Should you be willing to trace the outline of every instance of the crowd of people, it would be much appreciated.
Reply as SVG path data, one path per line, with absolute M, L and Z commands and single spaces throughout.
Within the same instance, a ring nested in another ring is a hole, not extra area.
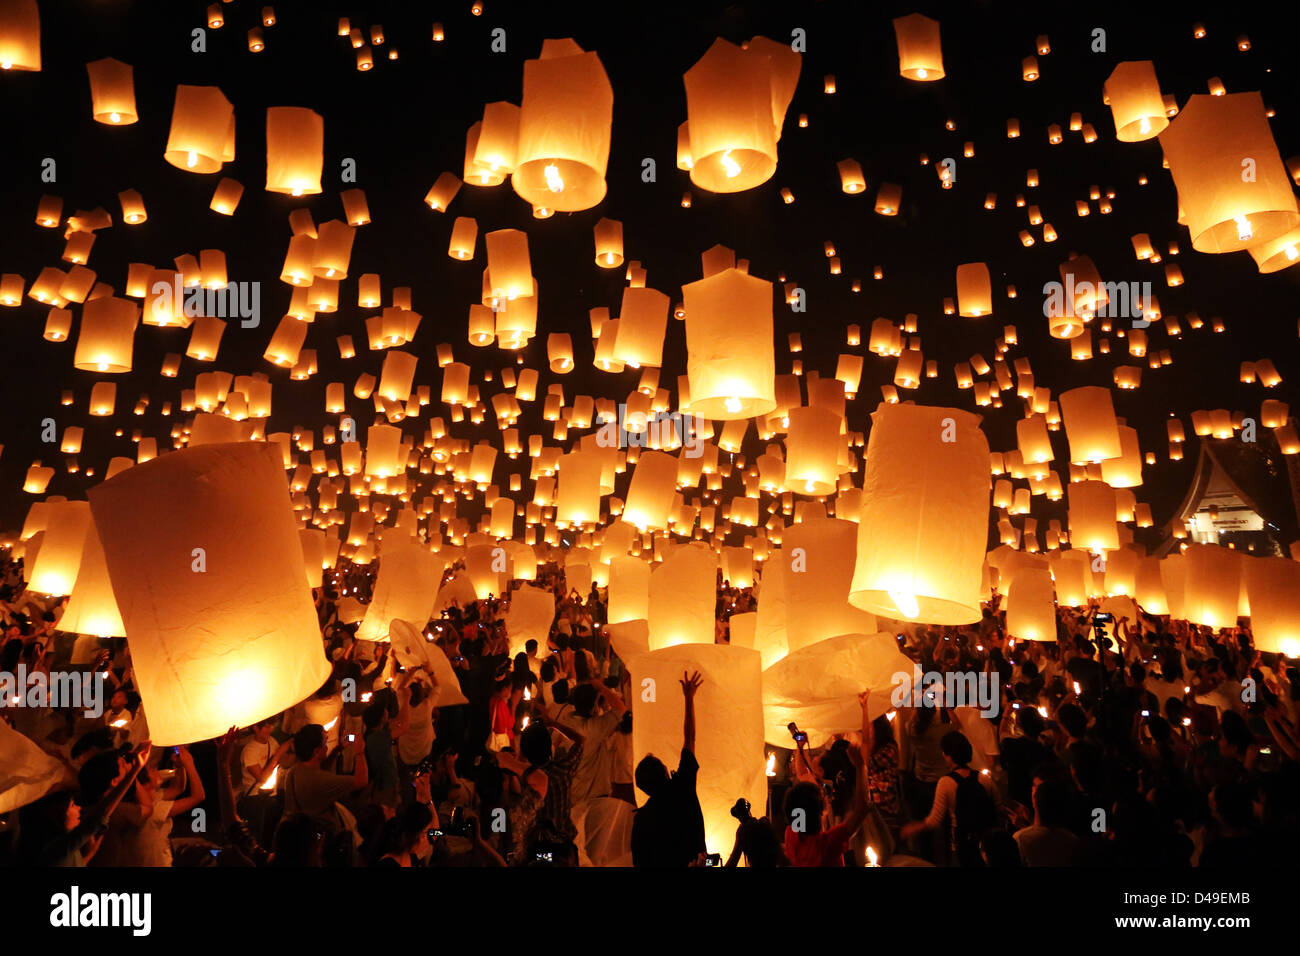
M 59 632 L 62 603 L 23 591 L 20 564 L 2 568 L 0 672 L 80 669 L 107 682 L 107 705 L 94 718 L 72 708 L 0 707 L 0 719 L 64 764 L 65 782 L 0 820 L 0 863 L 43 866 L 738 866 L 1232 866 L 1289 851 L 1300 842 L 1300 673 L 1287 659 L 1254 651 L 1247 626 L 1213 631 L 1141 612 L 1098 626 L 1092 608 L 1059 608 L 1056 643 L 1009 638 L 996 595 L 979 623 L 961 627 L 897 625 L 899 647 L 924 672 L 974 674 L 996 692 L 990 709 L 946 697 L 940 685 L 880 712 L 889 687 L 862 693 L 862 725 L 814 748 L 799 727 L 773 760 L 766 808 L 737 799 L 732 847 L 707 847 L 697 786 L 696 725 L 728 720 L 728 714 L 696 712 L 696 693 L 707 676 L 681 674 L 685 714 L 680 754 L 652 754 L 633 765 L 630 674 L 607 639 L 605 595 L 567 590 L 562 569 L 544 565 L 535 584 L 553 590 L 557 613 L 544 646 L 533 640 L 512 657 L 505 621 L 510 595 L 449 607 L 425 629 L 449 659 L 463 704 L 440 706 L 438 672 L 391 661 L 387 645 L 355 640 L 356 625 L 339 621 L 340 589 L 331 580 L 315 595 L 331 675 L 315 694 L 284 713 L 192 747 L 151 747 L 125 639 L 97 640 Z M 729 617 L 757 607 L 762 592 L 718 581 L 717 641 L 727 642 Z

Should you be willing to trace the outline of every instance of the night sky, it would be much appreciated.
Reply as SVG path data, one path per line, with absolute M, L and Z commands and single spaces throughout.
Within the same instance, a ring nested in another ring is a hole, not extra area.
M 991 362 L 1004 325 L 1016 325 L 1019 342 L 1005 358 L 1029 357 L 1039 386 L 1110 385 L 1117 363 L 1143 366 L 1141 389 L 1114 393 L 1116 408 L 1157 456 L 1137 497 L 1151 504 L 1158 527 L 1136 535 L 1148 546 L 1185 492 L 1197 456 L 1188 413 L 1222 407 L 1256 415 L 1264 397 L 1296 402 L 1300 267 L 1261 277 L 1247 252 L 1215 256 L 1193 252 L 1157 140 L 1118 144 L 1101 86 L 1118 61 L 1152 58 L 1162 90 L 1183 104 L 1217 75 L 1231 92 L 1262 90 L 1282 158 L 1299 153 L 1293 25 L 1283 4 L 1141 5 L 967 3 L 515 4 L 486 0 L 482 16 L 471 16 L 469 2 L 278 3 L 262 54 L 247 51 L 246 30 L 260 22 L 261 3 L 224 3 L 225 27 L 207 32 L 207 53 L 191 53 L 190 31 L 205 22 L 203 2 L 42 1 L 42 72 L 0 75 L 4 146 L 0 153 L 0 270 L 33 279 L 46 264 L 62 267 L 63 232 L 34 225 L 37 200 L 46 192 L 63 196 L 64 215 L 104 206 L 115 225 L 99 233 L 88 266 L 122 295 L 129 261 L 169 267 L 173 257 L 215 247 L 226 251 L 230 281 L 262 281 L 262 325 L 250 330 L 229 321 L 215 364 L 184 360 L 177 380 L 158 376 L 164 353 L 184 352 L 190 332 L 141 325 L 135 336 L 135 371 L 119 377 L 116 416 L 92 419 L 86 405 L 97 374 L 72 369 L 73 344 L 41 339 L 47 308 L 30 299 L 5 310 L 0 526 L 17 529 L 33 497 L 19 490 L 33 457 L 57 468 L 47 492 L 81 499 L 113 455 L 135 456 L 129 433 L 138 426 L 168 449 L 180 395 L 199 371 L 266 372 L 275 386 L 270 431 L 323 427 L 325 385 L 343 380 L 350 412 L 364 428 L 373 406 L 351 397 L 351 384 L 364 370 L 378 375 L 384 353 L 367 351 L 355 277 L 377 271 L 388 303 L 393 285 L 411 286 L 421 329 L 406 350 L 420 356 L 415 385 L 430 385 L 436 403 L 402 426 L 419 441 L 431 414 L 447 416 L 433 347 L 446 340 L 473 369 L 485 404 L 500 386 L 480 374 L 514 365 L 513 354 L 466 343 L 467 307 L 479 301 L 486 231 L 525 228 L 541 296 L 538 329 L 523 359 L 542 372 L 538 399 L 519 422 L 521 440 L 537 429 L 551 445 L 551 423 L 539 423 L 546 384 L 620 401 L 637 386 L 637 370 L 611 375 L 592 369 L 589 308 L 619 309 L 625 271 L 594 266 L 592 227 L 603 216 L 623 222 L 625 255 L 648 269 L 648 284 L 680 302 L 680 286 L 701 277 L 700 252 L 720 242 L 751 262 L 750 273 L 774 282 L 777 373 L 790 372 L 787 334 L 802 333 L 804 368 L 833 378 L 838 352 L 867 356 L 858 399 L 848 402 L 849 430 L 864 431 L 896 364 L 865 350 L 872 319 L 917 313 L 925 359 L 938 359 L 940 374 L 903 398 L 975 410 L 973 391 L 956 389 L 952 366 L 978 352 Z M 538 55 L 543 37 L 570 37 L 601 56 L 615 95 L 606 200 L 589 210 L 538 221 L 510 187 L 462 187 L 447 213 L 432 212 L 421 200 L 441 171 L 462 172 L 466 130 L 492 100 L 520 101 L 523 62 Z M 779 169 L 764 186 L 731 196 L 706 193 L 675 167 L 676 129 L 687 117 L 682 75 L 720 35 L 736 43 L 759 34 L 787 43 L 795 27 L 807 31 L 807 51 L 779 147 Z M 320 373 L 300 383 L 260 357 L 291 294 L 278 279 L 294 207 L 307 206 L 317 223 L 344 216 L 338 193 L 355 185 L 366 192 L 373 223 L 358 229 L 338 313 L 318 314 L 305 346 L 317 350 Z M 1091 256 L 1105 281 L 1150 281 L 1166 315 L 1179 315 L 1184 335 L 1170 342 L 1160 322 L 1148 329 L 1151 352 L 1171 347 L 1174 365 L 1153 371 L 1111 335 L 1111 354 L 1071 362 L 1069 343 L 1049 338 L 1040 290 L 1072 251 Z M 166 164 L 163 155 L 177 84 L 218 85 L 236 108 L 236 158 L 218 174 L 195 175 Z M 265 192 L 265 108 L 307 106 L 325 117 L 324 192 L 302 199 Z M 900 78 L 891 18 L 913 11 L 941 20 L 946 79 L 924 84 Z M 134 65 L 138 124 L 112 129 L 92 121 L 85 63 L 107 55 Z M 986 260 L 993 277 L 994 315 L 980 320 L 942 314 L 958 263 Z M 98 475 L 67 475 L 56 446 L 41 445 L 40 421 L 87 428 L 80 463 Z M 353 49 L 336 31 L 339 15 L 365 30 L 380 22 L 387 38 L 370 72 L 357 72 Z M 993 450 L 1013 449 L 1022 402 L 1004 391 L 1002 409 L 979 408 Z M 1176 240 L 1185 286 L 1165 288 L 1164 266 L 1136 261 L 1129 236 L 1146 231 L 1160 253 Z M 459 214 L 479 221 L 476 259 L 458 263 L 445 254 L 452 223 Z M 1029 226 L 1017 194 L 1038 205 L 1061 238 L 1023 249 L 1016 234 Z M 684 326 L 670 318 L 660 385 L 672 388 L 685 369 Z M 567 377 L 546 370 L 546 335 L 570 331 L 579 367 Z M 1271 357 L 1285 381 L 1276 390 L 1238 383 L 1239 363 Z M 244 183 L 244 196 L 233 218 L 208 210 L 221 175 Z M 841 193 L 835 162 L 850 156 L 863 165 L 869 188 L 857 197 Z M 1182 416 L 1189 438 L 1184 462 L 1168 462 L 1164 420 L 1172 411 Z M 144 194 L 148 223 L 125 227 L 116 193 L 131 187 Z M 881 181 L 903 185 L 903 212 L 888 219 L 871 211 Z M 1021 61 L 1041 33 L 1052 40 L 1036 83 L 1021 80 Z M 1111 215 L 1074 213 L 1092 184 L 1116 194 Z M 526 477 L 519 501 L 532 500 L 527 461 L 499 457 L 495 478 L 505 493 L 509 471 Z M 808 312 L 793 314 L 781 301 L 780 273 L 807 290 Z M 957 157 L 957 186 L 942 190 L 932 161 Z M 474 440 L 497 434 L 490 409 L 483 426 L 452 425 L 453 434 Z M 1039 528 L 1065 515 L 1065 504 L 1034 499 Z M 1074 110 L 1100 134 L 1091 146 L 1067 128 Z M 844 272 L 829 276 L 823 242 L 833 240 Z M 340 361 L 334 341 L 351 333 L 358 358 Z M 339 182 L 340 161 L 355 158 L 357 182 Z M 44 157 L 57 160 L 57 183 L 39 181 Z M 506 30 L 506 53 L 490 52 L 490 31 Z M 657 160 L 657 183 L 641 181 L 644 157 Z M 863 330 L 860 349 L 844 345 L 849 322 Z M 1065 432 L 1052 436 L 1065 483 Z M 1089 50 L 1096 27 L 1106 29 L 1106 53 Z M 751 460 L 763 450 L 751 424 L 745 449 Z M 1060 146 L 1048 145 L 1047 125 L 1067 130 Z M 1020 118 L 1021 138 L 1005 137 L 1007 117 Z M 130 414 L 141 393 L 152 399 L 144 417 Z M 1184 317 L 1194 310 L 1206 324 L 1193 332 Z M 432 22 L 444 24 L 445 42 L 431 41 Z M 1025 188 L 1029 168 L 1039 170 L 1040 188 Z M 64 387 L 76 391 L 73 407 L 58 404 Z M 837 93 L 823 94 L 824 75 L 835 75 Z M 982 207 L 987 192 L 999 195 L 995 212 Z M 1243 54 L 1234 41 L 1245 32 L 1253 48 Z M 1222 316 L 1228 331 L 1212 334 L 1212 318 Z M 1209 36 L 1193 39 L 1195 21 L 1203 20 Z

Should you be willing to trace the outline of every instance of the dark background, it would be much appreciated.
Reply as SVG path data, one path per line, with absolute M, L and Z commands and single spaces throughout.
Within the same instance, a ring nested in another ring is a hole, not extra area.
M 1197 453 L 1187 413 L 1220 406 L 1256 415 L 1262 398 L 1295 399 L 1300 268 L 1260 277 L 1249 254 L 1201 255 L 1176 221 L 1176 195 L 1156 141 L 1120 145 L 1101 97 L 1103 81 L 1121 59 L 1153 59 L 1162 90 L 1183 103 L 1217 74 L 1231 92 L 1262 89 L 1282 158 L 1299 152 L 1292 4 L 861 3 L 515 4 L 489 0 L 478 18 L 465 2 L 280 2 L 260 55 L 247 52 L 246 30 L 260 23 L 261 3 L 223 3 L 226 26 L 207 33 L 207 53 L 190 52 L 190 30 L 205 24 L 205 3 L 42 0 L 42 72 L 0 75 L 0 271 L 23 273 L 29 286 L 43 265 L 62 267 L 63 232 L 33 225 L 39 196 L 61 194 L 65 215 L 103 205 L 116 224 L 99 234 L 88 265 L 121 294 L 129 261 L 169 266 L 173 257 L 214 247 L 226 250 L 230 281 L 262 281 L 262 325 L 250 330 L 229 321 L 217 363 L 183 362 L 179 379 L 158 377 L 163 354 L 184 351 L 189 331 L 139 327 L 133 373 L 119 377 L 116 416 L 90 419 L 85 409 L 96 374 L 72 369 L 73 344 L 42 340 L 46 308 L 31 300 L 2 312 L 0 526 L 18 528 L 33 497 L 19 490 L 34 457 L 57 468 L 47 492 L 81 498 L 113 455 L 135 456 L 130 433 L 137 426 L 169 448 L 172 419 L 159 414 L 201 371 L 266 372 L 276 387 L 268 432 L 334 422 L 323 410 L 326 383 L 346 382 L 350 412 L 364 426 L 372 407 L 351 397 L 351 384 L 364 370 L 377 374 L 384 355 L 365 350 L 364 311 L 356 307 L 356 276 L 378 271 L 388 303 L 393 285 L 409 285 L 423 321 L 410 350 L 421 356 L 415 382 L 441 390 L 433 346 L 447 340 L 477 374 L 515 364 L 511 354 L 465 342 L 467 307 L 479 300 L 486 231 L 526 228 L 540 297 L 538 332 L 523 358 L 542 372 L 539 395 L 558 377 L 568 401 L 581 392 L 621 400 L 639 380 L 633 369 L 615 377 L 592 369 L 588 309 L 606 305 L 617 316 L 624 272 L 594 266 L 592 227 L 602 215 L 624 222 L 625 255 L 647 268 L 649 285 L 680 301 L 680 285 L 700 278 L 700 252 L 720 241 L 751 261 L 750 272 L 775 282 L 781 272 L 807 290 L 808 312 L 790 313 L 774 286 L 777 372 L 790 371 L 787 334 L 802 333 L 804 367 L 832 377 L 848 323 L 861 325 L 866 366 L 858 399 L 849 403 L 849 429 L 863 431 L 895 364 L 865 351 L 871 320 L 917 312 L 925 359 L 938 359 L 941 375 L 902 397 L 972 409 L 974 393 L 955 389 L 952 365 L 978 352 L 990 361 L 1005 324 L 1016 325 L 1020 344 L 1005 357 L 1029 356 L 1039 386 L 1110 385 L 1114 365 L 1129 363 L 1124 341 L 1111 336 L 1112 354 L 1072 363 L 1068 343 L 1048 338 L 1040 291 L 1072 250 L 1092 256 L 1106 281 L 1151 281 L 1165 313 L 1179 315 L 1184 335 L 1168 342 L 1160 322 L 1148 329 L 1151 351 L 1171 347 L 1174 365 L 1144 372 L 1140 390 L 1114 393 L 1116 406 L 1158 458 L 1138 492 L 1162 523 L 1183 497 Z M 461 173 L 466 131 L 489 101 L 520 99 L 523 63 L 551 36 L 570 36 L 601 55 L 616 97 L 606 199 L 594 209 L 538 221 L 510 187 L 462 187 L 448 214 L 434 213 L 421 200 L 441 171 Z M 687 117 L 681 76 L 719 35 L 736 42 L 760 33 L 784 42 L 796 26 L 808 33 L 802 73 L 785 125 L 777 173 L 757 190 L 722 196 L 696 189 L 675 165 L 676 127 Z M 260 358 L 291 293 L 278 279 L 293 207 L 306 205 L 317 222 L 344 217 L 337 193 L 355 185 L 366 191 L 373 223 L 358 230 L 338 313 L 317 315 L 304 347 L 317 349 L 320 373 L 300 383 Z M 177 83 L 220 86 L 236 108 L 236 159 L 216 175 L 187 174 L 162 159 Z M 265 192 L 265 107 L 308 106 L 325 116 L 324 193 L 300 199 Z M 946 79 L 918 84 L 899 77 L 892 18 L 915 10 L 941 20 Z M 92 121 L 85 63 L 106 55 L 134 64 L 138 124 L 113 129 Z M 993 318 L 943 316 L 942 298 L 955 295 L 955 265 L 987 260 L 995 292 Z M 41 419 L 87 427 L 80 463 L 98 475 L 66 475 L 57 446 L 40 444 Z M 381 22 L 387 39 L 369 73 L 358 72 L 349 41 L 335 34 L 339 15 L 364 30 Z M 1163 266 L 1137 262 L 1128 237 L 1146 231 L 1159 251 L 1177 240 L 1185 286 L 1165 288 Z M 1013 448 L 1021 402 L 1004 392 L 1002 409 L 980 409 L 993 450 Z M 1015 194 L 1038 204 L 1061 238 L 1025 250 L 1016 235 L 1028 223 Z M 562 378 L 546 370 L 546 334 L 572 332 L 578 369 Z M 479 221 L 477 257 L 465 264 L 445 255 L 456 215 Z M 672 388 L 685 367 L 684 328 L 670 319 L 660 386 Z M 1240 361 L 1271 357 L 1285 381 L 1277 390 L 1238 384 Z M 233 218 L 207 209 L 222 175 L 241 180 L 246 190 Z M 1116 192 L 1113 214 L 1077 218 L 1073 204 L 1093 185 Z M 1185 461 L 1167 461 L 1164 418 L 1181 414 L 1189 437 Z M 834 162 L 859 159 L 869 182 L 865 195 L 843 195 Z M 886 219 L 871 212 L 882 179 L 903 185 L 902 215 Z M 1037 83 L 1023 83 L 1019 64 L 1044 32 L 1052 41 Z M 117 192 L 142 191 L 149 217 L 141 226 L 123 226 Z M 957 188 L 945 191 L 921 154 L 957 157 Z M 1074 110 L 1100 134 L 1091 146 L 1067 127 Z M 487 423 L 452 427 L 473 441 L 496 432 L 489 407 Z M 843 261 L 843 275 L 830 277 L 821 244 L 829 238 Z M 500 457 L 495 478 L 501 487 L 528 463 Z M 1042 526 L 1065 510 L 1038 497 L 1033 509 Z M 342 362 L 333 340 L 351 333 L 359 356 Z M 541 417 L 540 399 L 518 424 L 523 441 Z M 356 159 L 357 183 L 339 183 L 340 161 Z M 1045 127 L 1054 121 L 1066 129 L 1064 145 L 1049 146 Z M 44 157 L 57 159 L 57 184 L 39 181 Z M 507 53 L 489 51 L 494 27 L 506 29 Z M 658 182 L 641 182 L 642 158 L 656 159 Z M 1107 53 L 1089 51 L 1095 27 L 1106 29 Z M 1004 136 L 1008 116 L 1020 118 L 1021 138 Z M 403 424 L 419 441 L 428 414 Z M 130 414 L 141 393 L 152 399 L 144 417 Z M 1041 188 L 1025 189 L 1026 169 L 1038 168 Z M 485 404 L 500 386 L 499 377 L 480 388 Z M 1206 320 L 1200 332 L 1187 327 L 1189 310 Z M 445 42 L 430 40 L 434 20 L 445 26 Z M 835 74 L 838 93 L 822 94 L 827 73 Z M 1234 39 L 1244 32 L 1254 48 L 1238 53 Z M 74 406 L 58 404 L 63 388 L 75 389 Z M 990 191 L 999 194 L 996 212 L 982 209 Z M 762 452 L 751 425 L 746 452 Z M 1216 315 L 1228 324 L 1224 335 L 1210 332 Z M 797 202 L 782 204 L 780 188 L 792 188 Z M 1063 463 L 1064 431 L 1052 438 Z M 1199 19 L 1209 36 L 1192 38 Z

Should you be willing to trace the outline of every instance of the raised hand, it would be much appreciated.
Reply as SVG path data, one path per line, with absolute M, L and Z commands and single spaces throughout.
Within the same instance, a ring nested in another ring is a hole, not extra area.
M 693 699 L 702 683 L 702 676 L 697 672 L 689 675 L 684 671 L 683 679 L 680 682 L 684 695 L 688 698 Z

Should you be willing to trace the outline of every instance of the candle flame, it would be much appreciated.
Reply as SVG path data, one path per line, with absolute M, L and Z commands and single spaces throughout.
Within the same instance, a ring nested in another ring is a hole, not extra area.
M 188 168 L 193 168 L 197 165 L 198 159 L 196 151 L 191 151 L 188 152 L 186 163 Z
M 731 156 L 731 150 L 726 150 L 721 156 L 720 161 L 725 170 L 727 178 L 733 178 L 739 175 L 741 171 L 741 166 Z
M 1144 134 L 1151 132 L 1151 124 L 1149 118 L 1144 116 L 1140 122 L 1139 131 Z
M 269 791 L 274 790 L 277 784 L 279 766 L 274 767 L 270 776 L 260 787 L 259 789 L 263 791 Z
M 911 592 L 889 590 L 888 595 L 903 616 L 910 620 L 915 619 L 920 613 L 919 605 L 915 596 Z
M 110 115 L 110 120 L 112 123 L 116 123 L 120 122 L 120 114 L 114 111 Z
M 735 413 L 741 411 L 742 407 L 742 403 L 739 397 L 733 396 L 725 398 L 724 406 L 727 411 L 731 413 Z
M 1234 217 L 1234 221 L 1237 226 L 1239 239 L 1243 241 L 1251 239 L 1253 235 L 1253 230 L 1248 218 L 1243 214 Z
M 558 168 L 555 164 L 550 164 L 544 167 L 543 172 L 548 189 L 553 192 L 557 193 L 563 191 L 565 187 L 564 182 L 560 175 Z
M 775 762 L 776 756 L 774 752 L 770 752 L 767 757 L 766 770 L 766 776 L 775 776 Z
M 872 846 L 868 845 L 866 849 L 867 866 L 872 867 L 879 867 L 878 856 L 875 850 Z

